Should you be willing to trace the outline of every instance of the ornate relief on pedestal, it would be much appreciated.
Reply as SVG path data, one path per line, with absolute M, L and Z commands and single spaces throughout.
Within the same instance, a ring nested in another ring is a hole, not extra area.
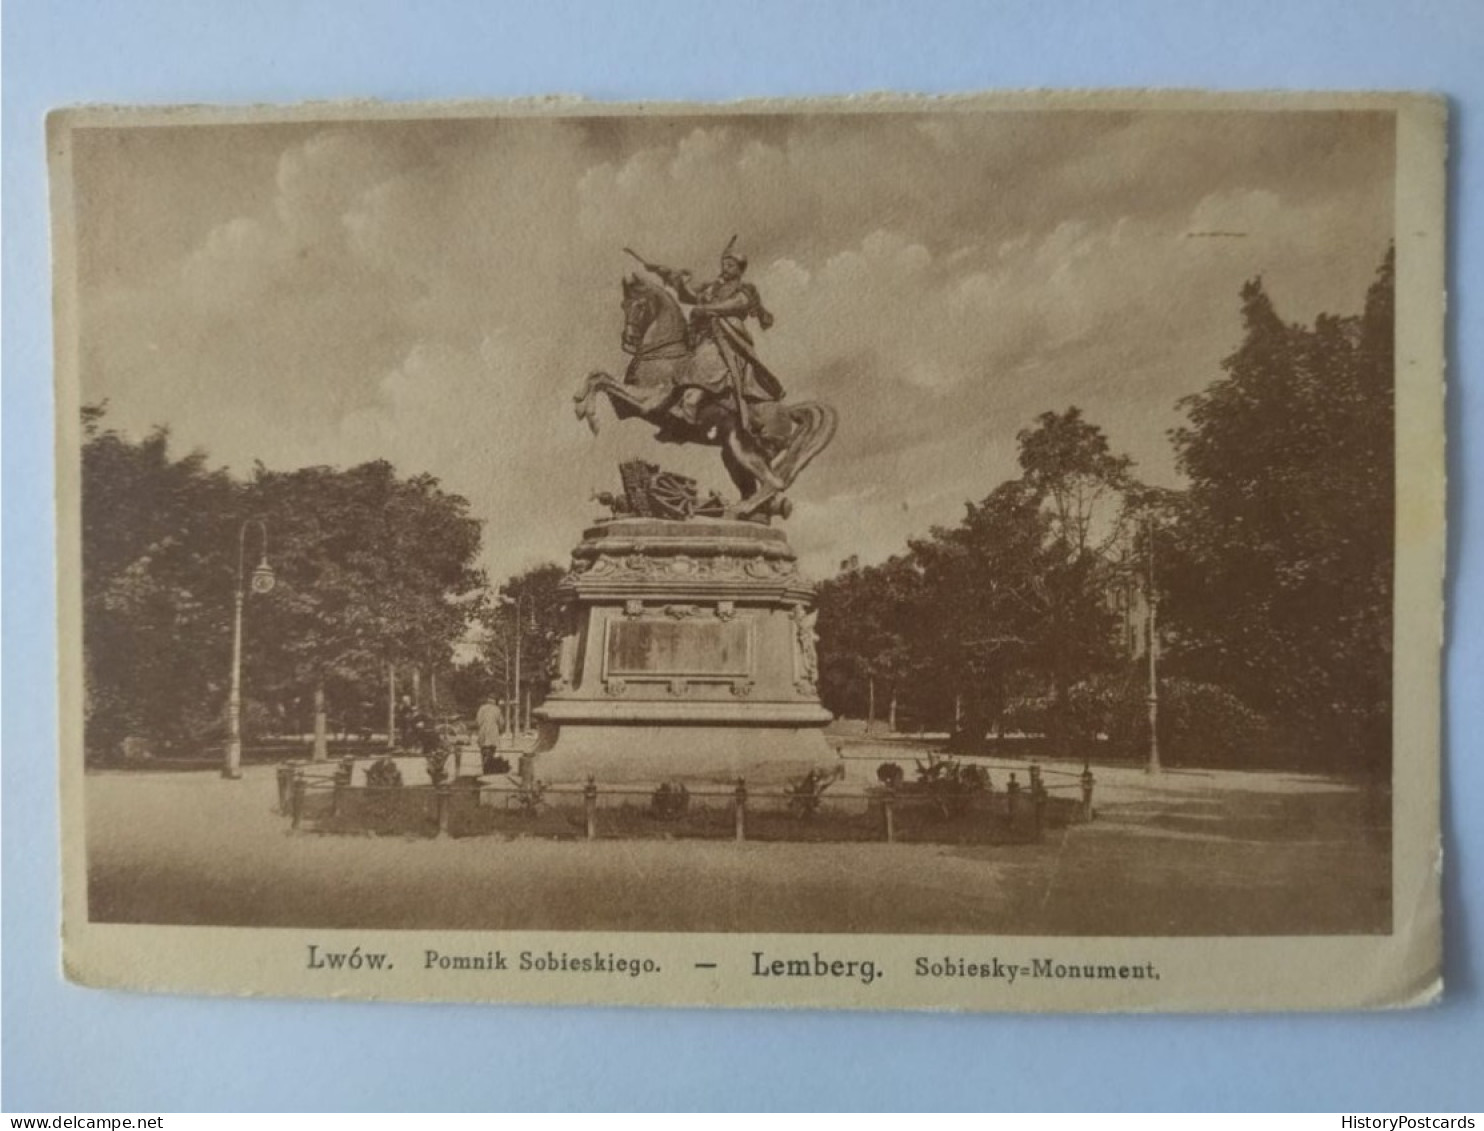
M 550 657 L 548 672 L 551 681 L 550 688 L 553 693 L 569 691 L 572 685 L 571 679 L 575 638 L 569 634 L 564 636 L 559 646 Z
M 794 605 L 790 613 L 794 628 L 796 690 L 802 695 L 812 695 L 816 693 L 818 676 L 817 647 L 818 634 L 815 629 L 818 611 L 810 611 L 803 605 Z

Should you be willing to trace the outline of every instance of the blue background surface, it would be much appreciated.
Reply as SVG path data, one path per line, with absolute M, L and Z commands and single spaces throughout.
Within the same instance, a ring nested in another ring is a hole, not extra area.
M 6 1111 L 356 1110 L 655 1107 L 1445 1110 L 1483 1106 L 1484 1017 L 1477 987 L 1484 834 L 1481 806 L 1481 545 L 1470 502 L 1484 469 L 1484 387 L 1480 383 L 1484 237 L 1476 205 L 1483 191 L 1484 5 L 1457 0 L 1083 2 L 730 4 L 418 2 L 11 2 L 4 23 L 4 332 L 3 1103 Z M 50 306 L 42 118 L 47 108 L 84 102 L 250 102 L 373 96 L 390 100 L 577 92 L 596 99 L 720 99 L 746 96 L 1093 86 L 1435 90 L 1453 97 L 1450 366 L 1450 688 L 1446 774 L 1448 931 L 1447 1000 L 1434 1010 L 1383 1015 L 1075 1018 L 537 1009 L 188 999 L 80 990 L 59 976 L 55 735 Z

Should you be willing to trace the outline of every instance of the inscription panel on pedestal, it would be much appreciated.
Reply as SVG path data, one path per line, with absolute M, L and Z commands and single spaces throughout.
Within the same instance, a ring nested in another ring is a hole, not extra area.
M 647 676 L 743 677 L 751 674 L 752 652 L 752 626 L 749 621 L 688 619 L 684 620 L 640 620 L 608 621 L 606 628 L 604 677 Z

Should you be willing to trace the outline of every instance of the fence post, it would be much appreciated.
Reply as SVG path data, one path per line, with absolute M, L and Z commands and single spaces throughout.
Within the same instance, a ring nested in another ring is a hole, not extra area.
M 332 786 L 331 809 L 331 817 L 338 817 L 340 809 L 340 803 L 342 787 L 339 781 L 335 781 Z
M 1082 792 L 1082 816 L 1084 821 L 1092 821 L 1093 813 L 1092 805 L 1093 789 L 1095 780 L 1089 765 L 1085 764 L 1084 769 L 1080 777 Z
M 742 842 L 745 838 L 747 790 L 744 779 L 739 776 L 734 795 L 735 801 L 734 805 L 735 841 Z
M 1048 799 L 1048 795 L 1037 770 L 1033 776 L 1031 797 L 1033 821 L 1033 830 L 1035 838 L 1039 840 L 1043 833 L 1045 811 Z
M 594 775 L 589 775 L 583 791 L 586 823 L 586 836 L 589 841 L 597 838 L 596 815 L 598 791 Z
M 894 843 L 895 837 L 894 806 L 894 788 L 888 784 L 882 801 L 885 839 L 886 843 Z
M 442 837 L 450 835 L 450 794 L 447 786 L 441 785 L 435 787 L 437 823 L 438 827 L 437 836 Z
M 296 772 L 293 782 L 291 796 L 291 828 L 298 829 L 301 823 L 305 790 L 305 783 L 303 777 Z
M 280 814 L 287 814 L 291 807 L 291 794 L 294 771 L 292 767 L 286 764 L 280 764 L 277 768 L 277 780 L 279 807 Z
M 1018 800 L 1021 787 L 1014 772 L 1011 771 L 1006 789 L 1007 801 L 1007 813 L 1009 826 L 1013 829 L 1015 821 Z

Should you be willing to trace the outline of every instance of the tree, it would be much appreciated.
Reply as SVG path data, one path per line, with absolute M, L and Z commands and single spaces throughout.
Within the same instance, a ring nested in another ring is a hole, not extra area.
M 390 463 L 377 461 L 342 470 L 322 466 L 275 473 L 260 466 L 247 495 L 266 523 L 279 587 L 256 611 L 251 663 L 262 685 L 311 691 L 314 703 L 315 757 L 325 757 L 327 691 L 339 687 L 354 702 L 377 697 L 389 665 L 410 664 L 421 670 L 447 666 L 473 612 L 484 578 L 474 564 L 480 543 L 480 528 L 462 497 L 445 493 L 430 474 L 400 479 Z
M 1134 485 L 1128 458 L 1112 454 L 1104 433 L 1072 409 L 1040 416 L 1035 427 L 1020 432 L 1022 476 L 999 485 L 979 504 L 968 504 L 963 522 L 910 543 L 910 552 L 876 567 L 848 569 L 821 587 L 818 598 L 822 697 L 831 709 L 874 717 L 876 685 L 884 685 L 894 702 L 905 691 L 914 716 L 947 722 L 973 742 L 1000 720 L 1012 699 L 1047 701 L 1050 732 L 1059 745 L 1068 742 L 1072 684 L 1117 661 L 1109 592 L 1118 569 L 1109 552 L 1125 535 Z
M 875 653 L 871 639 L 876 630 L 868 621 L 874 614 L 866 594 L 866 584 L 857 562 L 836 576 L 819 583 L 815 597 L 817 614 L 819 689 L 822 703 L 839 716 L 866 717 L 869 709 L 868 682 L 869 657 Z
M 227 674 L 236 530 L 241 503 L 241 490 L 224 471 L 208 469 L 206 455 L 198 450 L 179 459 L 171 458 L 169 431 L 160 427 L 136 443 L 104 425 L 104 405 L 83 409 L 84 441 L 81 457 L 82 595 L 86 690 L 85 746 L 96 756 L 112 757 L 126 736 L 138 736 L 170 747 L 203 736 L 220 723 Z
M 957 740 L 975 744 L 1001 720 L 1011 699 L 1038 693 L 1037 680 L 1029 679 L 1043 663 L 1046 605 L 1038 586 L 1048 525 L 1037 495 L 1018 479 L 1001 484 L 978 504 L 968 503 L 963 521 L 954 528 L 935 528 L 929 538 L 911 543 L 914 555 L 922 565 L 924 580 L 923 623 L 932 644 L 929 651 L 936 686 L 951 694 L 950 718 Z
M 521 703 L 530 708 L 538 705 L 548 696 L 556 673 L 561 641 L 567 629 L 567 602 L 559 587 L 567 571 L 557 564 L 546 563 L 509 578 L 501 586 L 495 598 L 482 604 L 478 616 L 485 631 L 481 653 L 489 684 L 485 691 L 502 694 L 511 708 L 506 719 L 513 730 L 518 728 Z M 519 677 L 517 686 L 517 654 L 519 658 Z
M 489 670 L 482 657 L 475 657 L 455 664 L 447 673 L 446 684 L 446 700 L 450 708 L 460 715 L 467 718 L 474 716 L 485 699 L 494 695 Z
M 1027 589 L 1043 614 L 1037 624 L 1038 659 L 1049 675 L 1052 699 L 1050 716 L 1052 744 L 1064 751 L 1069 741 L 1070 689 L 1077 678 L 1114 662 L 1114 615 L 1107 599 L 1114 579 L 1110 552 L 1124 538 L 1131 492 L 1135 490 L 1129 457 L 1113 455 L 1103 431 L 1084 420 L 1078 408 L 1072 407 L 1063 413 L 1043 412 L 1034 428 L 1018 433 L 1023 487 L 1036 498 L 1046 527 Z
M 244 621 L 244 681 L 257 701 L 277 699 L 280 710 L 312 693 L 316 756 L 326 754 L 327 698 L 335 695 L 350 715 L 380 698 L 388 664 L 447 667 L 485 582 L 475 564 L 481 532 L 464 499 L 444 492 L 432 475 L 402 478 L 383 460 L 340 471 L 326 466 L 274 473 L 260 466 L 246 485 L 208 466 L 204 452 L 172 459 L 167 429 L 157 429 L 137 443 L 104 426 L 105 405 L 83 409 L 82 494 L 82 569 L 88 748 L 112 754 L 125 736 L 136 735 L 168 746 L 201 741 L 220 727 L 228 684 L 233 603 L 242 524 L 257 519 L 266 527 L 266 551 L 279 582 L 271 594 L 251 597 Z M 257 553 L 256 529 L 249 530 L 248 554 Z
M 1394 477 L 1393 432 L 1393 254 L 1387 253 L 1359 317 L 1320 316 L 1312 328 L 1283 322 L 1258 278 L 1241 289 L 1244 341 L 1223 363 L 1224 376 L 1182 403 L 1189 422 L 1171 435 L 1190 487 L 1171 532 L 1173 549 L 1166 575 L 1167 609 L 1176 630 L 1170 661 L 1183 673 L 1224 686 L 1318 754 L 1344 755 L 1379 767 L 1389 758 Z
M 818 615 L 820 688 L 823 703 L 837 713 L 866 717 L 868 729 L 884 707 L 890 727 L 895 728 L 902 690 L 918 675 L 923 650 L 917 639 L 915 613 L 921 601 L 921 575 L 915 560 L 901 554 L 876 567 L 853 567 L 821 585 L 815 599 Z

